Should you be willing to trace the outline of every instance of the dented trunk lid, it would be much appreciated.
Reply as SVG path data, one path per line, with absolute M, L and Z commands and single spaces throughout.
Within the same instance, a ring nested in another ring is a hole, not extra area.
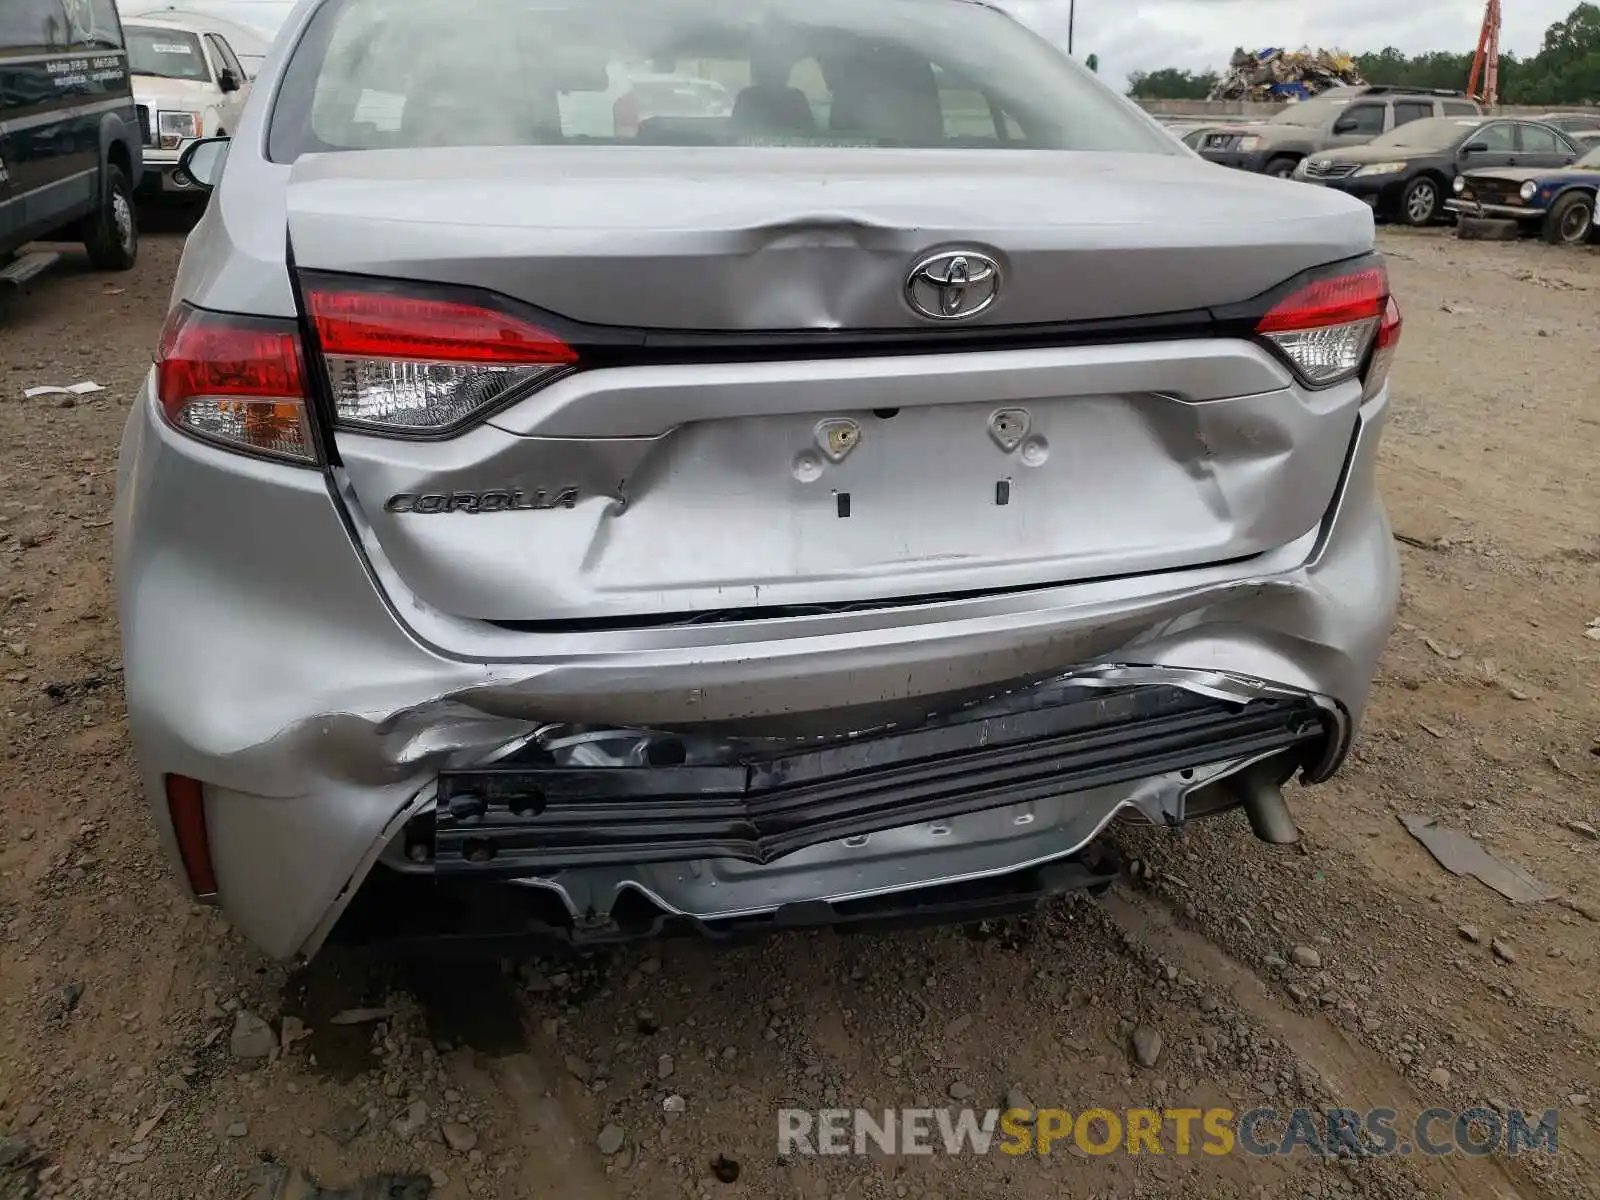
M 408 589 L 450 614 L 514 623 L 656 620 L 887 602 L 1156 571 L 1246 558 L 1314 529 L 1334 493 L 1357 415 L 1358 384 L 1307 395 L 1266 349 L 1209 327 L 1208 309 L 1250 299 L 1305 269 L 1370 250 L 1371 214 L 1345 196 L 1317 189 L 1285 205 L 1282 183 L 1215 169 L 1188 156 L 1050 152 L 761 150 L 549 147 L 307 156 L 294 165 L 288 196 L 291 249 L 299 269 L 482 288 L 533 306 L 565 335 L 632 349 L 559 378 L 465 432 L 432 441 L 338 432 L 347 496 Z M 907 273 L 926 255 L 969 248 L 991 257 L 1004 277 L 999 298 L 971 320 L 945 325 L 918 314 L 906 300 Z M 1084 321 L 1104 332 L 1086 344 L 1070 328 Z

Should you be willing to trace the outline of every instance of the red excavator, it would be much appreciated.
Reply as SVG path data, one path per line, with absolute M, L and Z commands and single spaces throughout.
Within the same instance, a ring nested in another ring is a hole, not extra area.
M 1498 105 L 1499 36 L 1501 25 L 1500 0 L 1487 0 L 1478 43 L 1471 69 L 1467 90 L 1468 96 L 1486 106 Z

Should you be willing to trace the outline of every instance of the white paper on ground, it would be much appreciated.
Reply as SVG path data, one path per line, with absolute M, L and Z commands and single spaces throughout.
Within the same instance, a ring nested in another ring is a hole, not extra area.
M 64 387 L 47 385 L 25 389 L 24 396 L 29 399 L 45 395 L 84 395 L 104 390 L 103 386 L 93 381 L 85 381 Z

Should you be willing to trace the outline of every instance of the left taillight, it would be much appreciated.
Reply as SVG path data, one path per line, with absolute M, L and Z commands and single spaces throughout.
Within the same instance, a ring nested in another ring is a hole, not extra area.
M 318 456 L 309 421 L 302 350 L 294 321 L 217 313 L 180 303 L 169 315 L 155 359 L 159 402 L 168 422 L 176 429 L 225 448 L 305 465 L 316 465 Z
M 1399 311 L 1390 293 L 1386 268 L 1369 262 L 1359 268 L 1307 281 L 1276 303 L 1258 323 L 1255 330 L 1287 359 L 1303 382 L 1313 387 L 1326 387 L 1358 376 L 1375 346 L 1391 355 L 1399 333 Z M 1379 335 L 1381 328 L 1389 333 L 1387 347 Z

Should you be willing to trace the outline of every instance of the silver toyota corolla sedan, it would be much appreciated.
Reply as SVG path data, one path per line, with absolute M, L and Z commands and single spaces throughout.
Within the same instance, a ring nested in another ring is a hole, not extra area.
M 1208 166 L 1074 62 L 985 2 L 939 0 L 305 0 L 282 32 L 230 146 L 194 145 L 186 164 L 214 194 L 182 257 L 166 329 L 125 431 L 118 478 L 116 565 L 132 732 L 153 817 L 186 882 L 272 956 L 306 956 L 333 940 L 536 933 L 592 942 L 687 928 L 715 936 L 789 926 L 982 915 L 1110 879 L 1117 863 L 1096 839 L 1117 818 L 1171 826 L 1239 805 L 1265 841 L 1295 838 L 1281 785 L 1327 779 L 1345 756 L 1398 601 L 1398 562 L 1372 477 L 1400 321 L 1366 207 L 1347 196 Z M 654 111 L 630 79 L 726 88 L 732 111 Z

